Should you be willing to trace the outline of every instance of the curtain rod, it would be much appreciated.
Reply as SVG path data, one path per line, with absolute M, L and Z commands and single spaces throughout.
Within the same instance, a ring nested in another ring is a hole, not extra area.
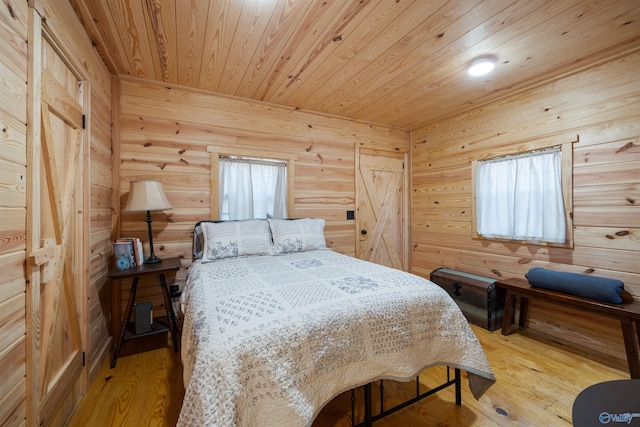
M 492 158 L 484 160 L 479 161 L 485 163 L 498 162 L 508 160 L 513 160 L 521 158 L 524 158 L 537 155 L 546 153 L 561 152 L 561 146 L 560 145 L 551 147 L 529 151 L 524 153 L 516 154 L 511 154 Z
M 233 162 L 255 164 L 260 164 L 270 166 L 287 165 L 287 161 L 272 159 L 256 158 L 240 156 L 220 155 L 219 158 L 221 160 Z

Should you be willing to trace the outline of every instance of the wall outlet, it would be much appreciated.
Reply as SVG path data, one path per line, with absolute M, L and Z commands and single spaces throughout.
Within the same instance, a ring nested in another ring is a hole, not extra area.
M 170 297 L 172 298 L 179 297 L 181 294 L 181 292 L 178 285 L 171 285 L 169 288 Z

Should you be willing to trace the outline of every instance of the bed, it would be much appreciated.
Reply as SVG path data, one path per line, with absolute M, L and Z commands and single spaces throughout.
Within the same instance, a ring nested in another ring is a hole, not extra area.
M 444 290 L 427 280 L 414 275 L 343 255 L 326 248 L 323 232 L 324 220 L 305 218 L 294 220 L 257 220 L 197 223 L 194 233 L 194 258 L 181 299 L 184 318 L 182 337 L 185 395 L 178 425 L 237 426 L 309 426 L 324 405 L 340 393 L 379 379 L 408 380 L 430 366 L 443 365 L 467 371 L 471 393 L 478 398 L 496 381 L 479 342 L 459 309 Z

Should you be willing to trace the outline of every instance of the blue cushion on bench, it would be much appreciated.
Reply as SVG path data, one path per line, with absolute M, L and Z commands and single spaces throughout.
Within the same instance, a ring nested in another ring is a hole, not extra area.
M 554 271 L 541 268 L 532 268 L 525 275 L 532 287 L 537 287 L 571 294 L 604 302 L 617 303 L 622 303 L 621 293 L 624 288 L 623 282 L 619 280 L 582 274 Z

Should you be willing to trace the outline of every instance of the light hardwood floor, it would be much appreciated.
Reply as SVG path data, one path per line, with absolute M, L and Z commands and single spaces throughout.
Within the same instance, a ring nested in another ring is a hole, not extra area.
M 582 390 L 591 385 L 606 381 L 629 378 L 625 367 L 615 363 L 590 358 L 525 332 L 503 337 L 499 331 L 491 332 L 472 326 L 482 344 L 498 381 L 477 402 L 469 393 L 466 375 L 463 379 L 462 406 L 455 406 L 453 389 L 449 388 L 375 423 L 374 427 L 419 426 L 570 426 L 573 401 Z M 115 369 L 109 369 L 109 361 L 105 360 L 97 378 L 72 419 L 70 426 L 175 426 L 184 394 L 180 357 L 165 343 L 138 341 L 126 342 Z M 350 426 L 350 394 L 346 393 L 337 397 L 324 408 L 314 422 L 313 427 L 328 426 Z M 414 383 L 399 383 L 384 381 L 385 396 L 413 393 Z M 426 371 L 420 378 L 425 387 L 432 386 L 446 375 L 445 368 L 437 367 Z M 363 395 L 359 389 L 356 396 Z

